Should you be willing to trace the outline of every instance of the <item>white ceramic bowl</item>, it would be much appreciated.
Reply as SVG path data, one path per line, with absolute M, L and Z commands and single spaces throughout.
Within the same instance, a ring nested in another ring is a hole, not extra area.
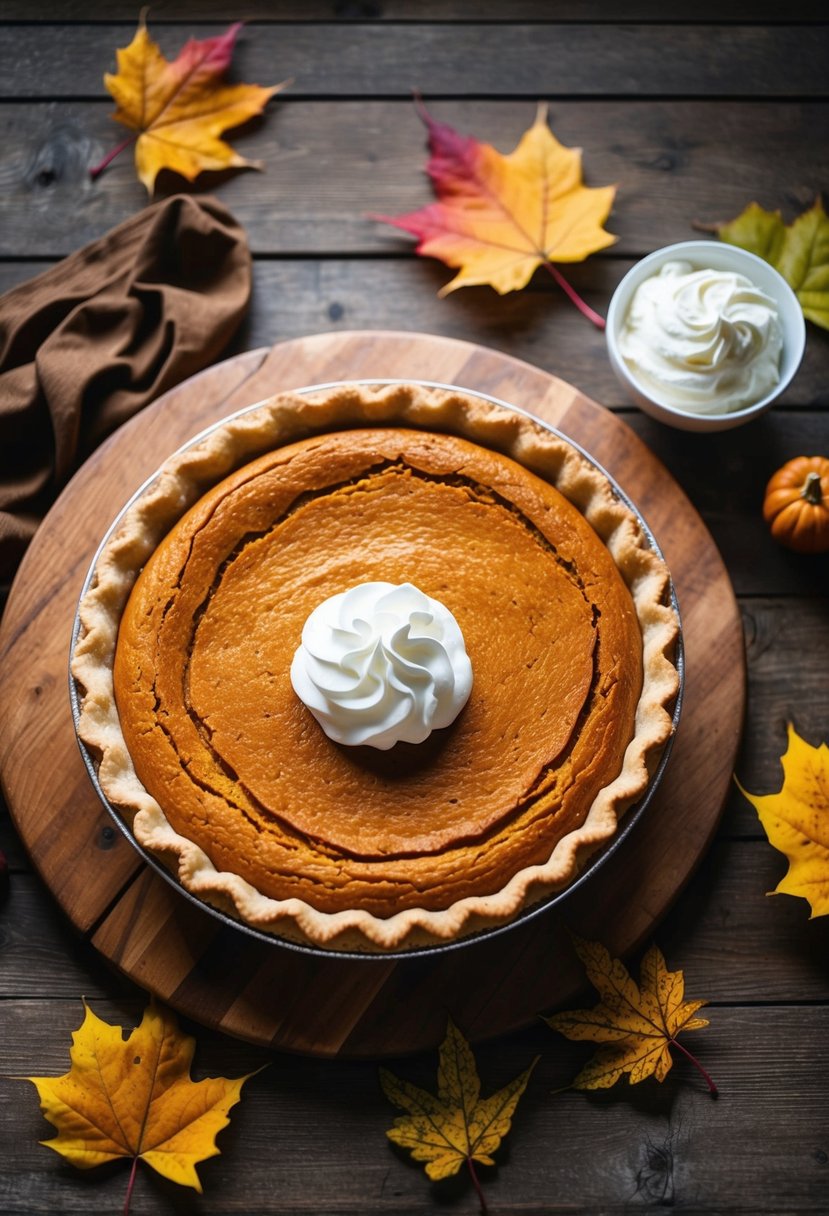
M 683 242 L 657 250 L 634 265 L 617 287 L 610 302 L 606 328 L 608 354 L 615 374 L 633 401 L 654 418 L 680 429 L 701 432 L 713 432 L 737 427 L 765 412 L 789 385 L 801 362 L 805 344 L 805 323 L 800 305 L 793 291 L 779 273 L 761 258 L 738 247 L 718 241 L 699 240 Z M 618 347 L 618 339 L 634 292 L 643 281 L 658 273 L 664 264 L 674 260 L 688 261 L 694 268 L 733 271 L 742 274 L 777 302 L 783 337 L 779 382 L 768 394 L 744 409 L 721 414 L 696 414 L 656 399 L 651 390 L 638 381 L 621 356 Z

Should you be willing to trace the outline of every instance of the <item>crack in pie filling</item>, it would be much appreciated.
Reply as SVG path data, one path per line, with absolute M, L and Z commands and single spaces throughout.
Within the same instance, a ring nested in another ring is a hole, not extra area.
M 85 691 L 79 732 L 101 756 L 99 779 L 109 799 L 133 818 L 136 839 L 172 864 L 186 888 L 259 928 L 336 948 L 384 949 L 451 938 L 504 920 L 573 878 L 587 854 L 614 834 L 620 814 L 642 794 L 672 725 L 668 710 L 679 680 L 670 655 L 678 627 L 666 600 L 668 572 L 604 477 L 572 447 L 523 416 L 469 396 L 411 386 L 346 386 L 313 396 L 286 394 L 228 423 L 176 457 L 128 512 L 106 547 L 81 610 L 82 631 L 72 670 Z M 334 743 L 291 686 L 291 664 L 309 615 L 325 601 L 363 583 L 410 584 L 448 609 L 460 628 L 473 672 L 471 694 L 455 720 L 420 743 L 399 742 L 388 750 Z

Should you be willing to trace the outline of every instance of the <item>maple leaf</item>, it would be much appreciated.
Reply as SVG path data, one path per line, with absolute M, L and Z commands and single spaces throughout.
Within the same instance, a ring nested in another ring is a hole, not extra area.
M 708 1026 L 707 1020 L 693 1016 L 706 1001 L 684 1001 L 684 973 L 668 971 L 661 951 L 653 944 L 645 955 L 640 968 L 640 985 L 636 984 L 621 961 L 612 958 L 603 945 L 574 937 L 575 948 L 586 969 L 589 979 L 603 999 L 592 1009 L 563 1012 L 544 1019 L 551 1028 L 574 1040 L 599 1042 L 603 1045 L 572 1082 L 573 1087 L 590 1090 L 610 1087 L 626 1073 L 632 1085 L 652 1075 L 662 1082 L 673 1064 L 670 1047 L 676 1047 L 696 1066 L 705 1079 L 712 1096 L 717 1096 L 716 1086 L 700 1063 L 675 1037 L 681 1032 Z
M 582 184 L 581 150 L 561 145 L 548 127 L 546 105 L 540 103 L 534 124 L 525 132 L 514 151 L 507 155 L 434 119 L 417 99 L 418 111 L 428 131 L 431 156 L 426 168 L 440 201 L 398 217 L 375 215 L 370 217 L 396 226 L 418 238 L 417 253 L 438 258 L 459 272 L 440 292 L 441 297 L 463 286 L 488 284 L 501 294 L 524 288 L 538 267 L 544 265 L 580 310 L 602 328 L 605 321 L 582 301 L 553 264 L 579 262 L 618 239 L 602 228 L 614 201 L 615 187 L 588 188 Z
M 395 1143 L 409 1150 L 416 1161 L 424 1162 L 427 1175 L 434 1181 L 456 1174 L 466 1162 L 484 1213 L 486 1205 L 473 1162 L 494 1165 L 492 1155 L 510 1129 L 512 1118 L 538 1058 L 521 1074 L 498 1092 L 485 1099 L 480 1099 L 480 1082 L 473 1053 L 466 1039 L 449 1018 L 446 1036 L 439 1050 L 438 1088 L 437 1096 L 395 1076 L 385 1069 L 380 1070 L 381 1085 L 388 1100 L 408 1113 L 395 1119 L 394 1126 L 385 1134 Z
M 776 794 L 752 795 L 737 781 L 740 790 L 756 810 L 770 843 L 789 859 L 788 872 L 771 894 L 781 893 L 802 897 L 809 901 L 812 918 L 829 914 L 829 747 L 824 743 L 815 748 L 798 735 L 793 726 L 788 724 L 788 748 L 781 758 L 784 776 L 783 785 Z
M 196 1040 L 179 1032 L 173 1015 L 150 1004 L 138 1026 L 124 1040 L 122 1029 L 100 1020 L 84 1002 L 85 1016 L 82 1026 L 73 1035 L 69 1072 L 59 1077 L 27 1077 L 37 1088 L 44 1116 L 59 1130 L 56 1137 L 43 1143 L 83 1170 L 120 1158 L 133 1159 L 124 1212 L 128 1210 L 139 1157 L 168 1180 L 202 1191 L 195 1164 L 219 1153 L 214 1137 L 229 1123 L 228 1111 L 239 1100 L 241 1087 L 251 1074 L 234 1079 L 216 1077 L 194 1082 L 188 1076 Z
M 789 225 L 785 224 L 779 211 L 769 212 L 753 201 L 736 219 L 726 223 L 697 226 L 717 233 L 720 239 L 756 254 L 776 268 L 794 290 L 805 317 L 824 329 L 829 329 L 829 219 L 819 197 L 810 209 L 804 212 Z
M 132 44 L 116 51 L 118 70 L 116 74 L 105 73 L 104 83 L 118 105 L 113 117 L 136 132 L 89 172 L 95 179 L 118 153 L 135 141 L 135 163 L 140 180 L 152 194 L 158 172 L 165 167 L 192 181 L 201 171 L 244 167 L 261 168 L 261 164 L 244 159 L 219 137 L 227 129 L 239 126 L 261 112 L 269 98 L 289 82 L 270 87 L 244 84 L 228 85 L 221 80 L 230 63 L 241 22 L 231 25 L 223 35 L 203 40 L 189 39 L 174 61 L 168 61 L 150 37 L 142 14 Z

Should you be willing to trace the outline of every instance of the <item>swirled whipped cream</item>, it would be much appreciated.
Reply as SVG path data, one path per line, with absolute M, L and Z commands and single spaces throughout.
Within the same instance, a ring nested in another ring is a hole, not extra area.
M 294 690 L 331 740 L 344 745 L 367 745 L 386 751 L 399 742 L 421 743 L 435 730 L 451 725 L 465 704 L 472 688 L 472 670 L 461 631 L 450 610 L 409 583 L 366 582 L 325 600 L 308 617 L 290 670 Z
M 655 275 L 641 283 L 634 294 L 618 340 L 619 352 L 634 377 L 655 401 L 693 413 L 712 414 L 732 412 L 757 402 L 778 384 L 782 334 L 776 302 L 740 273 L 710 269 L 694 269 L 687 261 L 670 261 Z

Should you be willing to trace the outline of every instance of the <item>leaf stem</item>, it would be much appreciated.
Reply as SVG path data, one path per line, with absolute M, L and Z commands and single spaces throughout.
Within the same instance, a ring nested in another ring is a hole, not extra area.
M 468 1156 L 466 1159 L 472 1182 L 478 1197 L 482 1216 L 488 1216 L 488 1208 L 484 1194 L 474 1166 L 472 1157 Z
M 89 176 L 94 181 L 118 155 L 129 146 L 137 140 L 137 134 L 133 134 L 132 136 L 128 137 L 118 145 L 97 164 L 89 169 Z
M 705 1080 L 712 1098 L 717 1098 L 719 1093 L 718 1088 L 709 1074 L 696 1057 L 674 1038 L 670 1038 L 671 1045 L 679 1049 L 685 1056 L 698 1070 Z
M 544 262 L 545 267 L 578 310 L 598 328 L 603 331 L 606 327 L 606 321 L 587 304 L 563 276 L 554 264 L 550 262 Z
M 136 1176 L 139 1157 L 137 1155 L 133 1157 L 132 1166 L 127 1187 L 123 1212 L 123 1216 L 129 1216 L 130 1203 Z

